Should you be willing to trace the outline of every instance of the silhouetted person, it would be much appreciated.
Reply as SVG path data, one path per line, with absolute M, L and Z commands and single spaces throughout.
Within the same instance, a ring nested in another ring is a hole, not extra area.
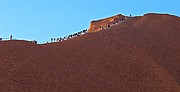
M 53 42 L 53 38 L 51 38 L 51 42 Z
M 126 19 L 122 18 L 122 22 L 123 21 Z
M 107 28 L 110 28 L 110 25 L 107 25 Z
M 83 30 L 83 33 L 86 33 L 87 31 L 87 29 Z
M 37 41 L 35 39 L 34 42 L 35 43 L 37 44 Z
M 32 40 L 34 41 L 30 41 L 32 42 L 36 44 L 37 44 L 37 40 Z
M 12 40 L 12 35 L 10 35 L 10 40 Z
M 130 16 L 131 17 L 132 17 L 131 13 Z
M 63 41 L 62 40 L 61 36 L 59 41 Z
M 59 38 L 57 38 L 57 43 L 59 40 Z

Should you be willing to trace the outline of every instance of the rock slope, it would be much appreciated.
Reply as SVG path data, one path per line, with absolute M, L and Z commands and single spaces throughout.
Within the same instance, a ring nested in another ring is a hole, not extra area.
M 91 32 L 79 37 L 56 43 L 52 43 L 40 45 L 25 41 L 4 41 L 0 42 L 0 91 L 3 92 L 180 92 L 180 43 L 180 17 L 164 14 L 146 14 L 143 16 L 133 17 L 120 24 L 104 30 L 96 32 Z

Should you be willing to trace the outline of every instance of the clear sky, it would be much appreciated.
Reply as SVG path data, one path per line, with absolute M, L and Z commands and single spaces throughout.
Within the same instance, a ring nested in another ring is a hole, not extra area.
M 17 39 L 21 39 L 30 40 L 37 39 L 39 43 L 43 43 L 46 41 L 50 41 L 50 38 L 55 37 L 55 38 L 64 36 L 89 28 L 90 21 L 95 20 L 93 19 L 98 19 L 115 15 L 116 14 L 130 15 L 128 14 L 137 15 L 142 15 L 146 13 L 152 12 L 159 13 L 166 13 L 178 16 L 180 16 L 180 0 L 0 0 L 0 38 L 6 38 L 10 36 L 10 35 L 14 35 L 12 36 Z

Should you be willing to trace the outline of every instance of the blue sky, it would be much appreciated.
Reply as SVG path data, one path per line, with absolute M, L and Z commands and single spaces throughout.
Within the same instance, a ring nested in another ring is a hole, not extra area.
M 84 29 L 89 28 L 89 25 L 92 20 L 97 19 L 108 17 L 117 14 L 130 15 L 128 14 L 137 15 L 142 15 L 149 12 L 162 13 L 166 13 L 178 16 L 180 16 L 180 0 L 124 0 L 0 0 L 0 38 L 5 38 L 11 36 L 9 35 L 13 35 L 14 38 L 19 39 L 30 40 L 37 39 L 39 43 L 43 43 L 46 41 L 50 41 L 50 38 L 55 37 L 61 37 L 80 31 Z

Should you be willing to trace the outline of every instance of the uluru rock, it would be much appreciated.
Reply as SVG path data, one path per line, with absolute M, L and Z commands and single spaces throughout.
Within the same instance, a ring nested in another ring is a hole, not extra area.
M 180 92 L 180 43 L 180 17 L 166 14 L 146 14 L 143 16 L 139 16 L 130 18 L 118 25 L 97 32 L 93 30 L 79 37 L 77 37 L 60 42 L 44 44 L 41 45 L 26 41 L 17 41 L 13 40 L 9 41 L 0 41 L 0 92 Z M 110 20 L 106 23 L 111 23 Z M 102 25 L 100 22 L 98 25 Z

